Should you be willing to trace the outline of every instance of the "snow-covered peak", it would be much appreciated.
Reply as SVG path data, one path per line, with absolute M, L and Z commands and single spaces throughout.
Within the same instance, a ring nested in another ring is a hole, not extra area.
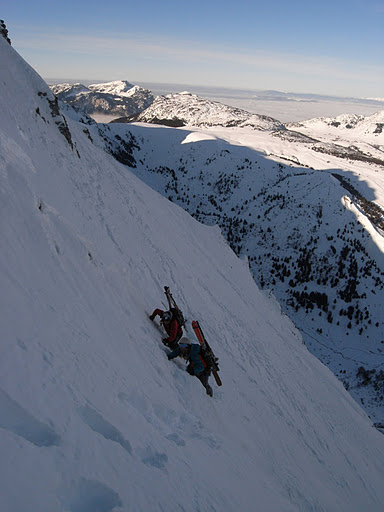
M 241 109 L 225 105 L 218 102 L 205 99 L 185 91 L 181 93 L 170 94 L 163 96 L 158 96 L 153 103 L 149 107 L 134 118 L 135 121 L 160 124 L 167 124 L 197 126 L 238 126 L 240 127 L 249 126 L 256 128 L 254 129 L 271 131 L 284 129 L 283 125 L 278 121 L 270 117 L 253 114 Z
M 296 123 L 290 123 L 286 125 L 289 129 L 297 130 L 314 136 L 319 135 L 323 132 L 346 135 L 346 133 L 348 138 L 355 137 L 357 140 L 359 137 L 372 136 L 371 140 L 378 143 L 384 144 L 384 131 L 383 127 L 384 119 L 384 110 L 369 116 L 365 116 L 353 114 L 345 114 L 332 118 L 320 117 Z
M 115 95 L 120 96 L 131 96 L 133 92 L 132 90 L 134 87 L 136 92 L 141 89 L 139 86 L 135 86 L 129 82 L 119 80 L 121 81 L 114 81 L 105 83 L 88 85 L 90 90 L 102 93 Z
M 51 85 L 51 89 L 54 94 L 58 96 L 60 95 L 64 95 L 68 98 L 72 96 L 76 96 L 78 94 L 85 93 L 89 93 L 89 88 L 80 83 L 63 83 L 61 84 Z
M 338 116 L 333 118 L 326 117 L 314 118 L 307 121 L 303 121 L 298 123 L 291 123 L 287 126 L 308 126 L 315 125 L 324 124 L 328 126 L 339 127 L 347 127 L 352 128 L 356 126 L 360 121 L 364 119 L 364 116 L 353 114 L 342 114 Z
M 365 121 L 368 123 L 383 123 L 384 121 L 384 110 L 377 112 L 369 116 L 365 117 Z
M 133 96 L 139 93 L 139 92 L 144 90 L 144 89 L 137 85 L 135 85 L 124 94 L 128 97 L 129 97 Z M 121 95 L 123 95 L 122 93 Z

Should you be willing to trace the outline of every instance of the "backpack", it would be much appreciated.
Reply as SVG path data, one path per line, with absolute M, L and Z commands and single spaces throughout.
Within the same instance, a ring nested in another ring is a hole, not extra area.
M 199 346 L 201 347 L 200 352 L 200 356 L 203 361 L 205 367 L 208 369 L 212 368 L 212 358 L 210 353 L 209 350 L 207 350 L 205 346 Z
M 185 320 L 182 311 L 177 308 L 172 307 L 170 310 L 172 312 L 173 316 L 177 321 L 181 329 L 185 324 Z

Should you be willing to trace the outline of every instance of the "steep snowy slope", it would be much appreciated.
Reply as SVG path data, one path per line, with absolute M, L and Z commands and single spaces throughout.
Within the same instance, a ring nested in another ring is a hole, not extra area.
M 125 511 L 283 511 L 381 511 L 383 501 L 384 439 L 335 378 L 303 345 L 299 335 L 277 304 L 258 289 L 247 268 L 226 245 L 217 228 L 206 227 L 144 185 L 123 166 L 91 142 L 83 126 L 63 117 L 49 88 L 1 37 L 0 60 L 4 72 L 0 85 L 1 252 L 0 267 L 2 342 L 0 364 L 0 509 L 6 511 L 94 512 Z M 162 285 L 169 284 L 188 318 L 199 318 L 220 359 L 224 386 L 214 389 L 214 399 L 207 398 L 200 383 L 186 373 L 182 361 L 168 362 L 160 341 L 161 335 L 146 315 L 163 300 Z
M 284 309 L 301 331 L 308 346 L 340 379 L 375 422 L 383 422 L 384 368 L 384 325 L 382 315 L 384 296 L 384 208 L 384 184 L 381 166 L 366 162 L 356 162 L 319 152 L 299 141 L 284 140 L 269 133 L 250 129 L 212 128 L 208 129 L 155 127 L 142 125 L 109 125 L 107 136 L 132 142 L 133 171 L 155 189 L 184 208 L 196 218 L 208 225 L 217 224 L 235 252 L 248 259 L 252 273 L 261 287 L 273 290 Z

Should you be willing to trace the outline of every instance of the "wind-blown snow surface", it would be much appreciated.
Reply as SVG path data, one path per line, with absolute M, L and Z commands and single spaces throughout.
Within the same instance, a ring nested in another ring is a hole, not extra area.
M 299 336 L 276 302 L 260 293 L 247 268 L 225 244 L 217 228 L 203 227 L 180 209 L 151 190 L 107 154 L 92 145 L 82 126 L 62 116 L 48 87 L 1 37 L 0 56 L 3 71 L 0 89 L 1 252 L 0 257 L 2 345 L 0 364 L 0 509 L 8 512 L 41 511 L 59 512 L 166 511 L 297 511 L 382 511 L 383 504 L 384 439 L 338 381 L 303 345 Z M 215 387 L 213 400 L 206 396 L 200 382 L 187 374 L 181 361 L 167 362 L 160 334 L 146 313 L 162 303 L 162 285 L 168 284 L 189 319 L 198 318 L 220 359 L 223 388 Z

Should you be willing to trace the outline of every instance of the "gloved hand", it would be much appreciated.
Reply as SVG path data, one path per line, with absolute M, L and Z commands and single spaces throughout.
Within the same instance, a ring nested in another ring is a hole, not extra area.
M 168 362 L 169 361 L 172 359 L 171 354 L 172 353 L 167 353 Z
M 166 346 L 168 346 L 168 340 L 169 339 L 165 338 L 163 340 L 162 338 L 162 343 Z
M 153 321 L 155 317 L 153 317 L 155 316 L 151 314 L 150 316 L 149 314 L 149 318 L 152 322 Z

